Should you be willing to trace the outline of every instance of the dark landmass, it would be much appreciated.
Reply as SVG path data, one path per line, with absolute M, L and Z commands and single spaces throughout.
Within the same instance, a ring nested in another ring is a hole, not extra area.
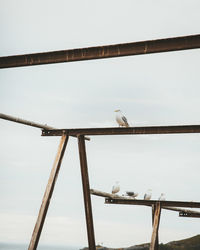
M 177 241 L 173 241 L 166 244 L 159 244 L 159 250 L 200 250 L 200 235 L 196 235 L 196 236 L 182 240 Z M 149 248 L 150 244 L 148 243 L 145 244 L 137 245 L 126 248 L 109 248 L 102 246 L 97 245 L 96 249 L 101 250 L 149 250 Z M 88 250 L 88 248 L 84 248 L 81 250 Z

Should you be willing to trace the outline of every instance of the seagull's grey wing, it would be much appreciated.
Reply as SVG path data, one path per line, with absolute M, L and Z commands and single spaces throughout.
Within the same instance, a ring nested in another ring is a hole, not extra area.
M 127 126 L 129 126 L 128 122 L 125 116 L 122 116 L 122 119 L 126 125 Z
M 133 196 L 135 193 L 131 191 L 126 191 L 126 194 L 129 196 Z

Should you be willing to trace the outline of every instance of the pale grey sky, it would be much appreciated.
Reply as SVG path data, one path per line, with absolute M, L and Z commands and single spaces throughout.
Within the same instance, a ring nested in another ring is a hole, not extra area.
M 11 115 L 61 128 L 117 126 L 114 117 L 114 110 L 119 107 L 124 113 L 132 126 L 155 125 L 200 124 L 199 71 L 200 49 L 139 56 L 18 68 L 0 70 L 0 102 L 1 112 Z M 200 19 L 199 11 L 200 5 L 199 0 L 155 1 L 144 0 L 118 1 L 0 1 L 0 56 L 66 49 L 137 41 L 198 34 Z M 190 135 L 133 136 L 93 137 L 87 144 L 89 174 L 91 187 L 109 192 L 117 179 L 121 185 L 121 194 L 128 189 L 138 190 L 140 199 L 148 188 L 153 188 L 153 198 L 157 199 L 161 192 L 165 192 L 168 200 L 199 201 L 199 165 L 200 135 Z M 40 130 L 2 120 L 0 120 L 1 131 L 0 156 L 0 221 L 0 242 L 24 242 L 28 245 L 59 142 L 59 138 L 41 137 Z M 67 146 L 66 152 L 41 237 L 40 243 L 85 246 L 87 242 L 78 151 L 76 139 L 71 138 Z M 105 205 L 104 200 L 98 197 L 92 197 L 94 222 L 97 243 L 103 242 L 105 246 L 120 247 L 151 241 L 151 212 L 149 208 L 123 206 Z M 176 213 L 163 211 L 161 216 L 160 241 L 165 242 L 199 234 L 199 223 L 198 219 L 180 218 Z

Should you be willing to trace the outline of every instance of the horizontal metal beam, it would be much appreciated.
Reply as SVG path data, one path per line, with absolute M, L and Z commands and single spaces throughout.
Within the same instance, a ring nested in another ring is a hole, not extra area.
M 186 211 L 183 211 L 179 212 L 179 217 L 185 217 L 196 218 L 200 218 L 200 213 L 191 211 L 190 213 L 190 211 L 184 212 Z
M 131 199 L 115 198 L 106 198 L 105 201 L 106 204 L 114 204 L 131 205 L 139 205 L 150 206 L 154 205 L 159 201 L 157 200 L 141 200 Z M 177 201 L 161 201 L 159 200 L 161 207 L 185 207 L 196 208 L 200 208 L 200 202 L 195 202 Z
M 145 134 L 163 134 L 184 133 L 200 133 L 200 125 L 183 125 L 179 126 L 159 126 L 139 127 L 133 127 L 123 128 L 119 127 L 101 128 L 87 128 L 69 129 L 49 130 L 43 130 L 42 132 L 42 136 L 61 136 L 64 134 L 71 136 L 84 135 L 91 135 L 89 136 L 96 135 L 116 135 Z
M 154 53 L 173 51 L 192 49 L 200 48 L 200 34 L 187 36 L 177 37 L 163 39 L 151 40 L 120 44 L 101 46 L 74 49 L 57 51 L 45 52 L 39 53 L 9 56 L 0 57 L 0 68 L 5 68 L 27 66 L 46 64 L 58 63 L 79 61 L 84 60 L 99 59 L 116 57 L 136 55 Z

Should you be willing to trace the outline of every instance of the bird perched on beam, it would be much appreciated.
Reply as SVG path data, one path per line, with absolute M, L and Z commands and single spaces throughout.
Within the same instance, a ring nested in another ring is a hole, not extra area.
M 163 200 L 167 200 L 165 198 L 165 194 L 163 193 L 161 193 L 160 197 L 157 199 L 162 201 Z
M 150 200 L 152 195 L 152 190 L 150 189 L 148 189 L 144 196 L 144 200 Z
M 126 117 L 122 114 L 121 110 L 115 110 L 116 114 L 116 120 L 119 125 L 120 126 L 125 127 L 129 127 L 128 121 L 127 121 Z
M 112 194 L 115 194 L 119 192 L 120 190 L 119 182 L 117 180 L 116 184 L 112 187 Z
M 130 191 L 126 191 L 126 195 L 132 197 L 130 198 L 134 198 L 138 196 L 138 193 L 136 192 Z

